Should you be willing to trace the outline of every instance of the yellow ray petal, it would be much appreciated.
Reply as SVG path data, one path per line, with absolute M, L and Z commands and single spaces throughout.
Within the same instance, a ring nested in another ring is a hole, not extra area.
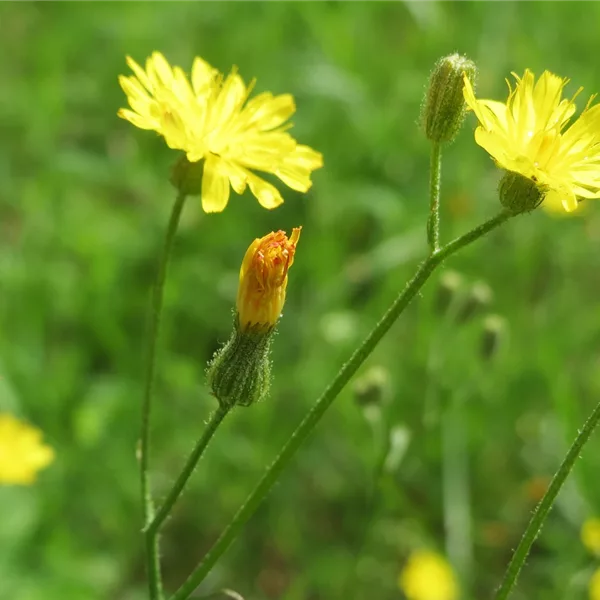
M 134 61 L 131 57 L 127 56 L 126 59 L 127 64 L 133 71 L 136 77 L 147 90 L 147 91 L 151 93 L 153 92 L 153 88 L 152 84 L 145 71 L 138 63 Z
M 264 208 L 271 209 L 275 208 L 283 203 L 283 199 L 277 188 L 259 177 L 249 172 L 248 180 L 248 184 L 253 195 L 257 198 L 259 202 Z
M 154 119 L 145 118 L 134 112 L 128 109 L 121 108 L 117 113 L 118 116 L 130 122 L 137 127 L 141 129 L 150 130 L 156 130 L 159 126 L 158 122 Z
M 246 106 L 240 114 L 240 120 L 241 126 L 245 129 L 254 128 L 260 131 L 268 131 L 277 128 L 287 121 L 294 113 L 296 109 L 295 103 L 293 97 L 289 94 L 283 94 L 274 97 L 271 93 L 265 92 L 257 96 L 248 102 Z
M 196 96 L 204 95 L 210 87 L 213 80 L 218 71 L 211 66 L 211 65 L 199 57 L 195 57 L 192 67 L 191 79 L 192 87 Z
M 202 208 L 207 213 L 222 212 L 228 203 L 230 192 L 230 185 L 228 175 L 221 168 L 221 159 L 209 154 L 206 158 L 203 172 L 202 185 Z
M 223 168 L 229 178 L 231 186 L 237 194 L 241 194 L 246 190 L 249 171 L 237 165 L 223 160 Z

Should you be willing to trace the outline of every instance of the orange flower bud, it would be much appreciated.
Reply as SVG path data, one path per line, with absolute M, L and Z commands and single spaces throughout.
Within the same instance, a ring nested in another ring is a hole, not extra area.
M 240 280 L 237 298 L 237 307 L 240 330 L 244 331 L 253 326 L 265 326 L 272 329 L 280 317 L 285 300 L 288 277 L 288 269 L 293 263 L 296 245 L 300 236 L 301 227 L 294 228 L 289 240 L 284 231 L 272 232 L 262 238 L 255 239 L 246 252 L 240 271 Z

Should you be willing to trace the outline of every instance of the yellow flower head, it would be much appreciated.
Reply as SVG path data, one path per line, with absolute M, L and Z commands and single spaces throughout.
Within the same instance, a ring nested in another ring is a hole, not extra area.
M 26 485 L 34 482 L 38 471 L 47 466 L 54 459 L 54 453 L 52 449 L 41 442 L 42 433 L 37 429 L 21 422 L 9 414 L 0 414 L 0 484 L 17 484 Z
M 547 71 L 535 82 L 534 74 L 527 69 L 521 79 L 515 73 L 516 85 L 513 90 L 509 84 L 509 95 L 506 103 L 476 99 L 470 80 L 465 76 L 464 98 L 480 122 L 475 134 L 476 142 L 487 151 L 501 168 L 521 175 L 536 183 L 544 193 L 544 206 L 549 209 L 571 211 L 576 210 L 579 199 L 600 198 L 600 105 L 591 106 L 592 97 L 582 114 L 568 127 L 569 121 L 576 109 L 573 99 L 581 92 L 581 87 L 572 99 L 561 99 L 563 88 L 569 81 Z
M 600 518 L 588 518 L 582 525 L 580 533 L 581 541 L 587 550 L 594 554 L 600 555 Z
M 185 152 L 188 160 L 193 163 L 204 159 L 201 196 L 203 209 L 207 212 L 221 212 L 227 204 L 231 186 L 239 195 L 248 187 L 264 208 L 272 209 L 282 203 L 283 199 L 277 188 L 254 173 L 260 171 L 273 174 L 295 191 L 306 192 L 311 186 L 310 176 L 312 171 L 322 166 L 322 155 L 309 147 L 299 144 L 287 131 L 292 125 L 285 122 L 295 113 L 294 98 L 288 94 L 276 95 L 264 92 L 247 101 L 254 82 L 247 86 L 235 69 L 226 78 L 199 57 L 194 60 L 190 78 L 177 66 L 171 67 L 162 54 L 155 52 L 147 60 L 145 70 L 128 56 L 126 61 L 135 75 L 119 77 L 120 84 L 127 96 L 131 109 L 120 109 L 118 115 L 142 129 L 153 130 L 163 136 L 168 146 Z
M 594 571 L 594 572 L 590 580 L 589 585 L 589 600 L 600 600 L 600 567 Z
M 301 227 L 293 229 L 292 235 L 288 239 L 284 231 L 272 232 L 262 238 L 255 239 L 246 252 L 240 271 L 240 279 L 237 298 L 237 309 L 240 327 L 243 331 L 254 325 L 271 327 L 275 325 L 281 314 L 285 300 L 288 277 L 288 270 L 293 263 L 296 246 L 300 236 Z
M 400 575 L 398 582 L 400 588 L 408 600 L 456 600 L 458 596 L 458 585 L 452 569 L 444 557 L 434 552 L 423 550 L 412 553 Z

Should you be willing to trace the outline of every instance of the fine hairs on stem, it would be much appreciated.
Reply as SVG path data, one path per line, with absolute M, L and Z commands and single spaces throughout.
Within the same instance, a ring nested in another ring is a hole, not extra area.
M 431 146 L 430 169 L 430 210 L 427 225 L 427 236 L 430 249 L 431 252 L 437 252 L 440 247 L 440 217 L 439 213 L 440 209 L 441 175 L 441 168 L 442 146 L 440 142 L 432 142 Z

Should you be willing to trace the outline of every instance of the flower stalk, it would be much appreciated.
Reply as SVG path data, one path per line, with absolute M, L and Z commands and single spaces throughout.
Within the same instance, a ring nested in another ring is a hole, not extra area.
M 154 518 L 154 504 L 151 492 L 149 470 L 150 424 L 153 392 L 155 380 L 156 352 L 159 338 L 165 282 L 174 240 L 186 197 L 182 192 L 177 197 L 173 206 L 158 266 L 157 276 L 152 293 L 148 335 L 147 359 L 142 410 L 141 432 L 139 450 L 140 477 L 144 527 L 146 529 Z M 151 600 L 161 600 L 163 596 L 158 548 L 158 539 L 146 531 L 145 536 L 146 562 L 149 590 Z
M 440 204 L 441 178 L 441 156 L 442 146 L 440 142 L 432 142 L 430 163 L 430 211 L 427 223 L 427 237 L 431 252 L 435 252 L 439 250 L 440 246 L 440 218 L 439 214 Z
M 203 454 L 210 441 L 216 432 L 219 426 L 230 411 L 230 407 L 224 405 L 220 405 L 217 409 L 211 416 L 202 434 L 188 458 L 182 470 L 163 503 L 150 524 L 146 527 L 145 532 L 147 536 L 152 537 L 157 535 L 160 528 L 170 513 L 174 505 L 183 491 L 198 462 Z

